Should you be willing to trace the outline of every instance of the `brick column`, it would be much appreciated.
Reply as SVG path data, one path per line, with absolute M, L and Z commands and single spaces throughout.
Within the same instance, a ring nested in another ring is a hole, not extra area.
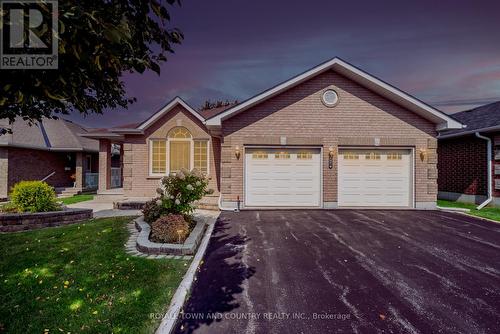
M 101 192 L 110 189 L 111 177 L 111 142 L 106 139 L 99 139 L 99 181 L 98 192 Z
M 78 190 L 82 190 L 84 185 L 83 166 L 83 152 L 77 152 L 76 154 L 75 175 L 75 186 Z
M 7 198 L 8 194 L 8 190 L 9 185 L 8 182 L 8 149 L 6 148 L 0 148 L 0 199 L 3 198 Z
M 123 173 L 124 172 L 123 168 L 124 164 L 123 165 L 124 157 L 124 144 L 122 143 L 120 143 L 120 167 L 121 171 L 120 173 L 121 177 L 120 186 L 123 187 L 124 176 Z

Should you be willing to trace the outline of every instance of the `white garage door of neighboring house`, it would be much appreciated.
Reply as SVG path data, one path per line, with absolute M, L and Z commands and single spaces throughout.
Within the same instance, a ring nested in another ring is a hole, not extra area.
M 321 196 L 321 162 L 320 149 L 310 149 L 288 148 L 281 149 L 259 148 L 247 148 L 245 152 L 245 205 L 249 207 L 291 207 L 295 206 L 304 207 L 319 207 Z
M 345 207 L 412 207 L 412 165 L 411 150 L 372 150 L 350 149 L 340 149 L 338 157 L 338 205 Z

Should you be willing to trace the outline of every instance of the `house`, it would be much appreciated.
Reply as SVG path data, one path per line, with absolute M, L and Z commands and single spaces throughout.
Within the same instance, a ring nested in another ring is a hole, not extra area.
M 54 187 L 59 191 L 65 191 L 70 194 L 85 190 L 97 189 L 97 181 L 99 142 L 93 139 L 81 137 L 80 134 L 84 134 L 88 131 L 79 125 L 70 121 L 62 119 L 45 119 L 41 122 L 31 126 L 20 118 L 10 125 L 6 119 L 0 120 L 0 127 L 11 130 L 10 132 L 0 136 L 0 198 L 7 198 L 9 191 L 14 184 L 23 180 L 43 180 Z
M 435 207 L 437 192 L 437 136 L 439 130 L 461 129 L 462 123 L 373 76 L 338 58 L 334 58 L 227 109 L 200 113 L 177 96 L 149 118 L 138 124 L 104 130 L 83 136 L 99 139 L 99 192 L 106 192 L 110 186 L 109 146 L 114 143 L 123 144 L 123 198 L 152 198 L 162 176 L 178 171 L 182 168 L 198 168 L 210 178 L 210 185 L 224 208 L 254 208 L 299 207 L 304 208 L 383 207 L 430 209 Z
M 442 131 L 439 136 L 438 162 L 439 176 L 438 180 L 439 198 L 479 204 L 492 201 L 494 205 L 500 205 L 500 101 L 458 113 L 452 115 L 455 119 L 464 124 L 466 128 Z

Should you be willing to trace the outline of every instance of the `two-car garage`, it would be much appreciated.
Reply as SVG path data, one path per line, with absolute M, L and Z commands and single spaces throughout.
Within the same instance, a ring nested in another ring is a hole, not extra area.
M 322 150 L 318 148 L 283 148 L 246 148 L 245 153 L 245 207 L 322 207 L 323 198 L 323 184 L 334 180 L 324 180 L 322 169 Z M 337 178 L 337 199 L 339 207 L 413 207 L 412 149 L 376 149 L 340 148 L 338 153 L 336 161 L 332 161 L 338 171 Z M 327 162 L 324 168 L 328 168 Z

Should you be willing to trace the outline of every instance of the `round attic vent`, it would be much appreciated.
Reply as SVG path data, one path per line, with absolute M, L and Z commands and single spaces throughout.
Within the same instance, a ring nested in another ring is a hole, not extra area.
M 333 90 L 329 89 L 324 92 L 322 96 L 322 101 L 326 106 L 331 107 L 335 106 L 338 102 L 339 98 L 337 93 Z

